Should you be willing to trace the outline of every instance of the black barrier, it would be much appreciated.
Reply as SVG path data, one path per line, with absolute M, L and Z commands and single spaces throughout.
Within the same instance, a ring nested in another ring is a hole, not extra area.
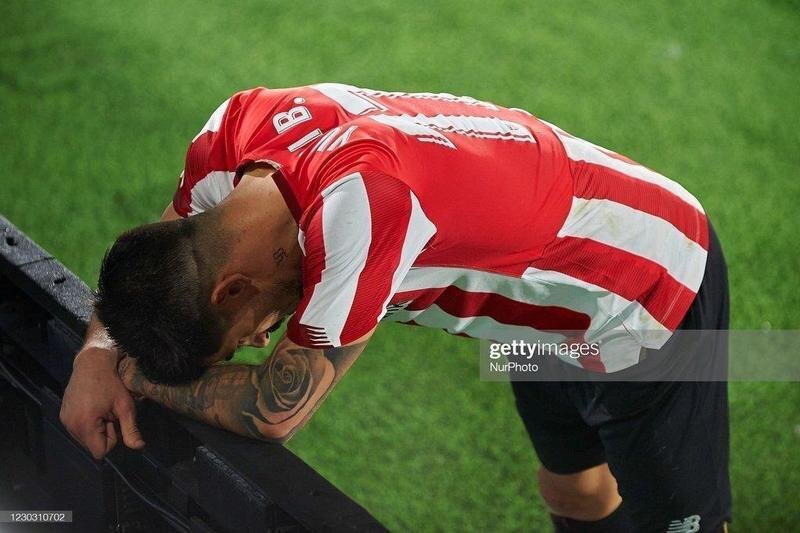
M 69 378 L 73 357 L 80 345 L 90 316 L 90 291 L 84 283 L 0 215 L 0 378 L 0 466 L 0 509 L 72 510 L 73 523 L 63 525 L 77 531 L 191 531 L 195 532 L 286 531 L 386 531 L 378 521 L 285 447 L 237 436 L 175 414 L 147 401 L 139 407 L 138 419 L 148 447 L 142 452 L 131 451 L 120 445 L 104 461 L 96 461 L 68 435 L 59 421 L 60 397 Z

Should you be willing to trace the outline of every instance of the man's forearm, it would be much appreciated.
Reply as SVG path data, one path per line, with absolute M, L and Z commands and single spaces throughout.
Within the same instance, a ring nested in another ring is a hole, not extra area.
M 213 366 L 199 379 L 187 385 L 171 386 L 152 384 L 136 371 L 126 382 L 131 390 L 182 414 L 246 436 L 280 442 L 287 440 L 313 413 L 330 390 L 352 364 L 363 349 L 363 345 L 325 350 L 305 349 L 282 340 L 267 362 L 262 366 L 230 365 Z

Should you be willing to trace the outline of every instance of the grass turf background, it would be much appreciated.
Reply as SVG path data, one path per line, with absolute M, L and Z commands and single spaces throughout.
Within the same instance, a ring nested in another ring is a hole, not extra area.
M 721 237 L 730 267 L 734 328 L 800 328 L 800 261 L 796 243 L 797 206 L 800 199 L 800 145 L 798 83 L 800 71 L 800 8 L 791 1 L 630 2 L 477 2 L 422 1 L 404 2 L 5 2 L 0 7 L 0 167 L 0 211 L 92 285 L 104 250 L 123 229 L 156 219 L 172 194 L 187 144 L 218 104 L 236 90 L 258 85 L 281 87 L 331 80 L 387 90 L 446 91 L 524 108 L 576 134 L 635 158 L 681 182 L 703 202 Z M 422 328 L 384 325 L 350 375 L 289 447 L 396 530 L 546 530 L 549 521 L 535 490 L 537 460 L 515 413 L 508 385 L 478 381 L 476 344 Z M 738 531 L 791 530 L 800 518 L 800 389 L 796 383 L 737 383 L 731 385 L 732 474 Z

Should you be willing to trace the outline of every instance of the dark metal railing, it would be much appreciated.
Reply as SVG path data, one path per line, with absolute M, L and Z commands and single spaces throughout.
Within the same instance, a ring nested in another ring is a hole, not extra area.
M 247 439 L 183 417 L 145 401 L 139 408 L 138 419 L 148 446 L 141 453 L 119 446 L 102 461 L 96 461 L 68 435 L 58 419 L 61 397 L 70 374 L 73 358 L 81 343 L 91 311 L 90 291 L 83 282 L 0 215 L 0 381 L 0 413 L 5 427 L 0 446 L 0 482 L 10 486 L 0 490 L 0 509 L 13 504 L 29 508 L 73 510 L 75 531 L 217 531 L 221 532 L 260 531 L 385 531 L 383 525 L 284 446 Z

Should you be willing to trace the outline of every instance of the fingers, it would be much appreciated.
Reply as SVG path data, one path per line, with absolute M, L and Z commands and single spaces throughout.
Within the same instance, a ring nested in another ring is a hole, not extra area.
M 91 454 L 96 459 L 100 459 L 104 456 L 107 446 L 106 429 L 103 425 L 101 419 L 96 420 L 102 424 L 99 425 L 89 422 L 82 427 L 80 423 L 69 418 L 65 413 L 63 406 L 60 415 L 61 421 L 71 437 L 83 445 Z
M 106 454 L 112 450 L 116 445 L 118 440 L 117 437 L 113 422 L 111 421 L 105 421 L 105 434 L 106 438 L 105 453 Z
M 115 404 L 115 413 L 119 421 L 120 426 L 120 430 L 124 444 L 128 447 L 134 449 L 140 449 L 144 447 L 145 443 L 136 424 L 135 404 L 131 398 L 119 399 Z
M 84 444 L 94 458 L 98 460 L 102 459 L 108 450 L 107 443 L 106 421 L 102 419 L 97 419 L 94 425 L 78 434 L 78 440 Z M 116 437 L 114 434 L 114 439 L 116 442 Z

